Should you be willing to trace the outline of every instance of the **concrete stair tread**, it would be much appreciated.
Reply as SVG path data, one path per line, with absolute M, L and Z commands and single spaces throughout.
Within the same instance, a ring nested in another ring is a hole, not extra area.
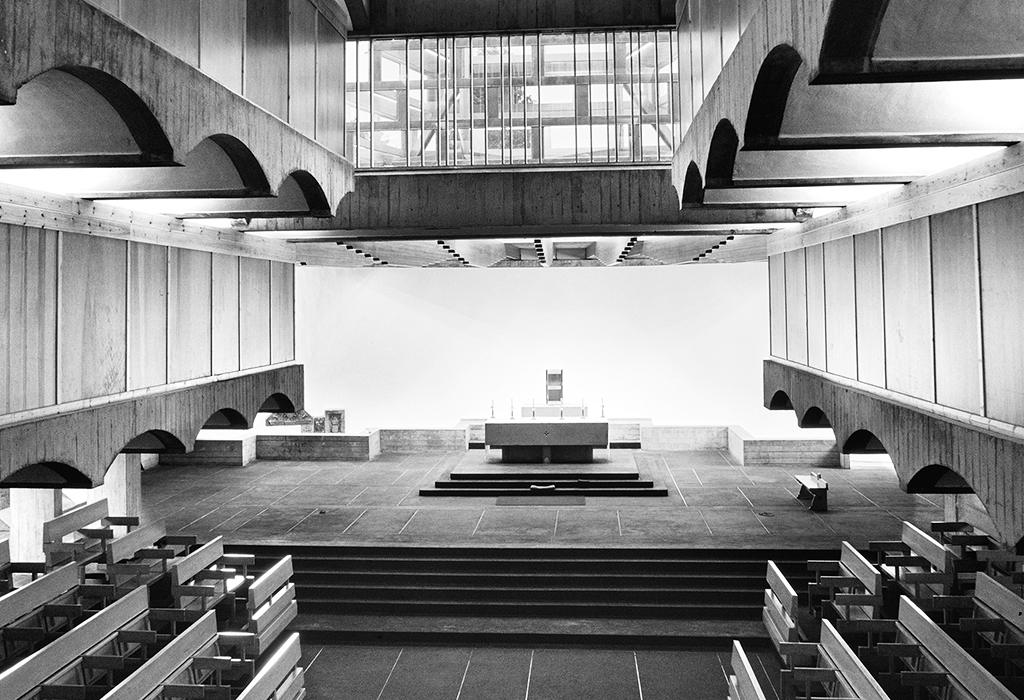
M 640 636 L 680 639 L 715 638 L 766 639 L 763 623 L 759 621 L 735 620 L 704 620 L 595 618 L 451 616 L 417 615 L 402 615 L 398 616 L 307 614 L 301 612 L 289 628 L 302 632 L 381 632 L 433 634 L 544 635 L 567 635 L 584 637 L 596 635 L 612 635 L 632 638 Z

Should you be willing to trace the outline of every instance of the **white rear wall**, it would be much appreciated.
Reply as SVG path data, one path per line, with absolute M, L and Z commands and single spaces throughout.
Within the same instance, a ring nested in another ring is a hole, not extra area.
M 316 416 L 331 408 L 345 408 L 349 430 L 385 427 L 451 427 L 461 418 L 489 416 L 492 400 L 498 417 L 508 417 L 510 400 L 518 406 L 544 402 L 544 369 L 564 369 L 566 403 L 585 402 L 597 416 L 603 399 L 608 417 L 650 417 L 658 424 L 741 424 L 755 431 L 774 431 L 796 425 L 792 413 L 770 413 L 762 407 L 762 359 L 768 356 L 768 290 L 766 262 L 675 267 L 540 269 L 349 269 L 302 267 L 296 269 L 297 357 L 306 367 L 306 408 Z

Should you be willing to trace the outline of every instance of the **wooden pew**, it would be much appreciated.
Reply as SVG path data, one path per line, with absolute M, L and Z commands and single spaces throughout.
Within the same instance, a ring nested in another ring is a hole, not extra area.
M 108 515 L 108 502 L 103 499 L 93 503 L 83 504 L 43 523 L 43 547 L 47 565 L 52 567 L 72 560 L 82 562 L 96 561 L 101 558 L 108 542 L 115 537 L 114 527 L 124 527 L 127 533 L 139 524 L 138 518 Z
M 89 597 L 79 594 L 79 573 L 76 563 L 69 563 L 0 598 L 0 638 L 2 642 L 1 667 L 7 666 L 13 660 L 29 652 L 70 628 L 74 627 L 81 619 L 106 603 L 102 597 L 95 596 Z
M 254 556 L 243 554 L 225 554 L 222 537 L 218 537 L 182 558 L 171 562 L 171 592 L 175 607 L 183 609 L 196 609 L 205 611 L 240 593 L 244 594 L 249 582 L 248 567 L 255 562 Z
M 247 594 L 247 610 L 248 620 L 244 629 L 255 636 L 252 652 L 255 657 L 261 655 L 297 615 L 297 604 L 295 600 L 295 586 L 290 580 L 293 574 L 292 557 L 288 554 L 262 575 L 250 584 Z
M 1007 587 L 986 574 L 978 573 L 973 596 L 950 596 L 950 606 L 956 606 L 959 613 L 957 622 L 948 626 L 968 638 L 973 655 L 981 661 L 1003 665 L 1002 675 L 1008 685 L 1014 683 L 1019 691 L 1021 685 L 1020 672 L 1024 667 L 1024 599 Z
M 122 658 L 143 647 L 144 641 L 134 641 L 135 636 L 125 633 L 145 631 L 148 606 L 148 589 L 139 588 L 97 613 L 81 624 L 0 674 L 0 700 L 18 700 L 55 695 L 40 688 L 45 685 L 65 685 L 70 679 L 92 670 L 101 668 L 108 659 L 107 647 L 114 643 L 124 646 Z
M 769 559 L 766 576 L 768 585 L 764 592 L 764 606 L 762 612 L 762 619 L 774 647 L 786 665 L 792 666 L 797 661 L 814 654 L 816 650 L 813 643 L 802 642 L 798 624 L 798 598 L 796 592 L 774 562 Z
M 190 547 L 196 545 L 196 538 L 191 536 L 166 535 L 165 522 L 161 520 L 141 527 L 107 544 L 104 557 L 107 580 L 120 591 L 151 583 L 169 572 L 169 562 L 173 559 L 187 554 Z
M 792 697 L 798 687 L 803 689 L 802 697 L 827 698 L 842 698 L 846 700 L 889 700 L 889 696 L 878 683 L 829 621 L 823 619 L 819 643 L 816 644 L 815 665 L 795 667 L 781 672 L 781 683 L 786 697 Z
M 9 539 L 2 539 L 0 543 L 0 594 L 8 593 L 20 584 L 16 579 L 18 574 L 25 574 L 31 581 L 46 571 L 45 563 L 33 562 L 13 562 L 11 559 Z
M 869 542 L 869 549 L 879 555 L 879 569 L 894 580 L 900 588 L 926 609 L 932 609 L 930 599 L 935 596 L 946 596 L 955 592 L 957 585 L 956 555 L 948 546 L 944 545 L 909 522 L 904 521 L 900 541 L 881 541 Z
M 302 700 L 306 695 L 303 669 L 298 665 L 301 655 L 298 633 L 292 633 L 267 661 L 262 666 L 250 683 L 243 688 L 236 700 Z
M 161 687 L 199 657 L 215 643 L 218 634 L 215 612 L 209 611 L 145 663 L 103 696 L 103 700 L 140 700 L 160 697 Z
M 900 597 L 898 620 L 876 620 L 870 621 L 884 641 L 877 641 L 870 650 L 862 649 L 862 658 L 869 653 L 874 654 L 876 661 L 888 662 L 888 668 L 877 674 L 880 680 L 901 688 L 911 687 L 931 692 L 948 700 L 1009 700 L 1018 697 L 949 636 L 906 595 Z
M 732 673 L 728 678 L 729 690 L 728 700 L 767 700 L 765 693 L 763 692 L 755 675 L 752 667 L 739 641 L 733 640 L 731 661 Z
M 1024 556 L 1004 548 L 988 534 L 965 522 L 953 521 L 933 521 L 930 525 L 931 530 L 958 555 L 958 572 L 959 578 L 969 584 L 974 583 L 963 573 L 983 572 L 1000 583 L 1017 588 L 1019 594 L 1024 592 Z
M 884 602 L 883 579 L 881 572 L 866 559 L 848 542 L 844 541 L 841 546 L 841 556 L 838 561 L 812 560 L 808 562 L 808 568 L 815 573 L 815 581 L 808 585 L 809 598 L 813 608 L 816 600 L 825 598 L 821 616 L 834 621 L 842 633 L 856 632 L 857 620 L 881 618 Z

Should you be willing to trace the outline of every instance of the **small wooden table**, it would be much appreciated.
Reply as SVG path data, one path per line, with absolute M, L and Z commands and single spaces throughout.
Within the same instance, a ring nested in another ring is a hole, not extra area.
M 808 475 L 794 475 L 794 477 L 800 485 L 800 490 L 797 498 L 801 500 L 811 500 L 808 509 L 812 511 L 821 512 L 827 511 L 827 503 L 828 485 L 826 481 L 822 478 L 820 474 L 812 472 Z

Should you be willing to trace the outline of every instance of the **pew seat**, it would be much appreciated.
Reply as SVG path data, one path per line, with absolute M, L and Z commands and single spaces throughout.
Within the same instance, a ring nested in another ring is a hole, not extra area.
M 924 609 L 932 609 L 931 599 L 936 596 L 950 595 L 958 590 L 957 564 L 958 558 L 951 548 L 935 539 L 912 524 L 904 521 L 899 541 L 869 541 L 869 550 L 876 553 L 878 569 L 904 593 L 908 595 Z
M 883 578 L 881 572 L 848 542 L 844 541 L 841 546 L 841 553 L 839 561 L 821 560 L 810 560 L 807 567 L 815 574 L 815 580 L 808 584 L 809 600 L 812 608 L 820 607 L 823 617 L 833 621 L 842 633 L 855 629 L 857 620 L 882 618 L 884 605 Z M 821 601 L 820 606 L 815 601 Z
M 219 536 L 185 556 L 170 561 L 171 595 L 177 608 L 205 611 L 217 606 L 226 600 L 234 601 L 236 596 L 245 596 L 251 579 L 248 575 L 248 568 L 256 559 L 249 554 L 225 554 L 223 544 L 223 538 Z
M 862 660 L 873 669 L 882 686 L 905 693 L 914 688 L 916 693 L 952 700 L 1010 700 L 1018 696 L 945 632 L 907 595 L 900 597 L 898 620 L 870 620 L 875 627 L 876 636 L 871 646 L 860 649 Z

